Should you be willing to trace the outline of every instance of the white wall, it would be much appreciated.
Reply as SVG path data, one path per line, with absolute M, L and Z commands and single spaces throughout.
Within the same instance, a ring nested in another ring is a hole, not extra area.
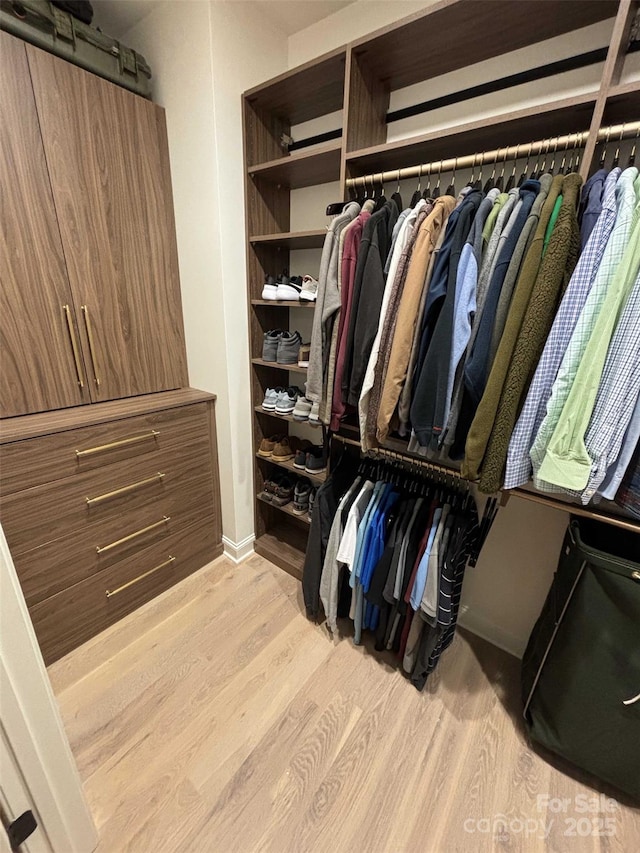
M 286 37 L 256 8 L 242 2 L 209 2 L 205 0 L 187 0 L 159 5 L 122 37 L 122 41 L 145 55 L 153 70 L 154 99 L 166 108 L 189 373 L 191 385 L 218 394 L 217 417 L 224 536 L 227 544 L 240 545 L 253 535 L 253 493 L 248 323 L 246 310 L 241 95 L 244 90 L 286 69 Z

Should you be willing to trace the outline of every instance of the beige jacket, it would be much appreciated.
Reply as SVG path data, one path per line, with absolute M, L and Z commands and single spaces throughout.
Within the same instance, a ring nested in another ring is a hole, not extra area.
M 418 315 L 418 311 L 432 254 L 448 217 L 456 205 L 456 199 L 451 196 L 441 196 L 435 201 L 433 209 L 422 224 L 416 237 L 411 260 L 398 312 L 387 372 L 383 388 L 377 422 L 377 438 L 380 443 L 385 441 L 390 430 L 391 421 L 405 382 Z

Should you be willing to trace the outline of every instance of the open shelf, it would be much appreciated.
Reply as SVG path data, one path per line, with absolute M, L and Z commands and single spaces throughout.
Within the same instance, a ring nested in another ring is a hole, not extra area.
M 375 72 L 377 79 L 384 81 L 391 91 L 419 83 L 553 37 L 616 16 L 618 4 L 615 0 L 548 0 L 542 5 L 536 0 L 484 0 L 480 2 L 460 2 L 456 0 L 440 0 L 429 9 L 420 11 L 398 22 L 353 42 L 351 47 Z
M 308 527 L 282 523 L 284 524 L 271 527 L 268 532 L 256 538 L 254 545 L 255 552 L 267 559 L 298 579 L 302 580 L 307 541 Z
M 302 188 L 339 180 L 340 175 L 341 141 L 338 140 L 310 150 L 297 152 L 285 157 L 254 165 L 248 167 L 248 174 L 255 178 L 259 178 L 282 187 L 290 189 Z
M 252 236 L 248 239 L 252 245 L 265 245 L 292 249 L 307 249 L 322 248 L 327 232 L 326 228 L 308 231 L 280 233 Z
M 622 123 L 628 120 L 630 115 L 640 115 L 640 81 L 632 81 L 611 88 L 608 95 L 605 107 L 603 119 L 603 123 L 608 124 Z
M 245 96 L 248 103 L 259 109 L 270 113 L 295 125 L 325 114 L 341 110 L 343 105 L 346 48 L 342 47 L 284 73 L 246 92 Z
M 272 307 L 280 307 L 313 309 L 315 306 L 315 302 L 275 300 L 252 299 L 251 304 L 255 306 Z
M 307 368 L 296 365 L 286 365 L 275 362 L 269 362 L 259 358 L 255 358 L 251 360 L 253 365 L 264 367 L 278 369 L 289 372 L 295 372 L 305 374 L 307 373 Z
M 298 521 L 307 526 L 311 523 L 307 512 L 299 515 L 293 511 L 293 500 L 290 502 L 282 506 L 277 505 L 269 501 L 260 494 L 257 495 L 257 500 L 290 517 Z
M 530 139 L 537 139 L 589 129 L 592 114 L 598 92 L 590 93 L 545 103 L 521 110 L 497 115 L 481 120 L 453 126 L 395 142 L 378 145 L 354 151 L 346 155 L 347 164 L 354 173 L 366 174 L 401 168 L 439 159 L 471 154 L 523 143 L 522 156 L 526 156 L 526 142 Z
M 304 470 L 298 469 L 293 465 L 293 460 L 285 461 L 276 461 L 269 457 L 262 456 L 256 452 L 256 458 L 264 462 L 269 463 L 298 476 L 309 479 L 313 484 L 318 486 L 323 484 L 326 479 L 326 471 L 319 474 L 312 474 Z
M 320 423 L 316 424 L 309 421 L 310 420 L 300 421 L 293 418 L 293 416 L 287 415 L 280 415 L 273 411 L 264 410 L 261 406 L 255 406 L 253 410 L 260 414 L 286 421 L 300 425 L 307 425 L 315 429 L 321 427 Z

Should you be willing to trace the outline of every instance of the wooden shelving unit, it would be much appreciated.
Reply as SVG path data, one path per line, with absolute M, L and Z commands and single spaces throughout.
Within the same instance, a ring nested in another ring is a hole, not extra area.
M 280 364 L 276 362 L 269 362 L 259 358 L 254 358 L 251 360 L 254 365 L 271 369 L 276 369 L 288 372 L 295 372 L 305 374 L 307 373 L 307 367 L 299 367 L 297 364 L 291 365 Z
M 266 388 L 281 384 L 284 366 L 267 364 L 261 360 L 263 333 L 270 328 L 289 328 L 291 310 L 314 310 L 314 304 L 263 301 L 261 297 L 263 278 L 287 268 L 290 250 L 322 247 L 325 230 L 296 231 L 291 219 L 290 190 L 340 180 L 342 197 L 347 198 L 346 179 L 512 145 L 525 147 L 529 140 L 591 130 L 580 168 L 585 177 L 593 166 L 596 134 L 601 125 L 636 120 L 640 112 L 640 83 L 620 83 L 623 61 L 638 0 L 567 0 L 441 0 L 422 11 L 296 68 L 246 92 L 243 98 L 244 143 L 246 175 L 248 305 L 251 335 L 253 421 L 255 448 L 279 419 L 284 429 L 294 418 L 264 411 L 260 406 Z M 573 97 L 553 98 L 552 91 L 544 103 L 388 143 L 386 118 L 391 92 L 605 20 L 611 20 L 610 42 L 598 89 Z M 256 500 L 256 551 L 297 577 L 301 577 L 307 530 L 289 515 L 260 500 Z M 289 134 L 292 126 L 342 109 L 342 139 L 289 154 L 281 146 L 282 134 Z M 260 494 L 268 467 L 255 460 L 255 494 Z M 358 430 L 344 425 L 344 430 L 357 439 Z
M 326 471 L 319 474 L 313 474 L 308 472 L 303 469 L 299 469 L 294 466 L 293 460 L 287 461 L 276 461 L 268 457 L 262 456 L 256 453 L 256 457 L 259 461 L 273 465 L 289 472 L 297 476 L 307 478 L 316 486 L 322 485 L 326 479 Z

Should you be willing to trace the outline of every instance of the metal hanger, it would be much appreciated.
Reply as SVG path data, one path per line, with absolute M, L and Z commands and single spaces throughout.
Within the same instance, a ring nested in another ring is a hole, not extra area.
M 457 156 L 454 159 L 454 165 L 453 169 L 451 183 L 447 188 L 445 194 L 451 196 L 456 197 L 455 179 L 457 167 Z
M 602 170 L 605 166 L 606 161 L 607 147 L 609 142 L 610 136 L 610 127 L 608 127 L 607 130 L 605 141 L 602 154 L 599 165 Z
M 620 135 L 616 149 L 612 165 L 612 169 L 618 167 L 619 163 L 620 147 L 623 137 L 625 124 L 623 122 L 621 129 Z
M 521 187 L 524 182 L 527 178 L 528 174 L 531 155 L 532 151 L 533 143 L 529 143 L 529 147 L 525 167 L 517 183 L 517 187 Z
M 521 145 L 517 144 L 514 158 L 513 163 L 512 171 L 509 177 L 504 191 L 508 194 L 515 184 L 516 178 L 516 172 L 520 146 Z
M 440 184 L 441 178 L 442 164 L 443 160 L 440 160 L 438 166 L 437 180 L 437 184 L 433 192 L 433 200 L 437 199 L 441 194 Z
M 495 188 L 502 192 L 504 184 L 504 179 L 507 157 L 508 152 L 508 148 L 505 148 L 505 154 L 502 163 L 501 171 L 497 179 L 495 184 Z M 515 172 L 515 161 L 514 163 L 514 174 Z
M 498 151 L 496 151 L 496 155 L 493 162 L 492 172 L 483 189 L 484 194 L 486 195 L 494 184 L 495 180 L 496 170 L 497 163 Z
M 631 151 L 628 163 L 628 167 L 632 167 L 635 165 L 636 153 L 636 147 L 638 139 L 640 135 L 640 126 L 636 133 L 636 134 Z
M 418 182 L 416 190 L 415 190 L 411 199 L 410 206 L 412 209 L 416 206 L 418 202 L 421 198 L 421 189 L 422 167 L 422 163 L 419 167 L 418 178 Z

